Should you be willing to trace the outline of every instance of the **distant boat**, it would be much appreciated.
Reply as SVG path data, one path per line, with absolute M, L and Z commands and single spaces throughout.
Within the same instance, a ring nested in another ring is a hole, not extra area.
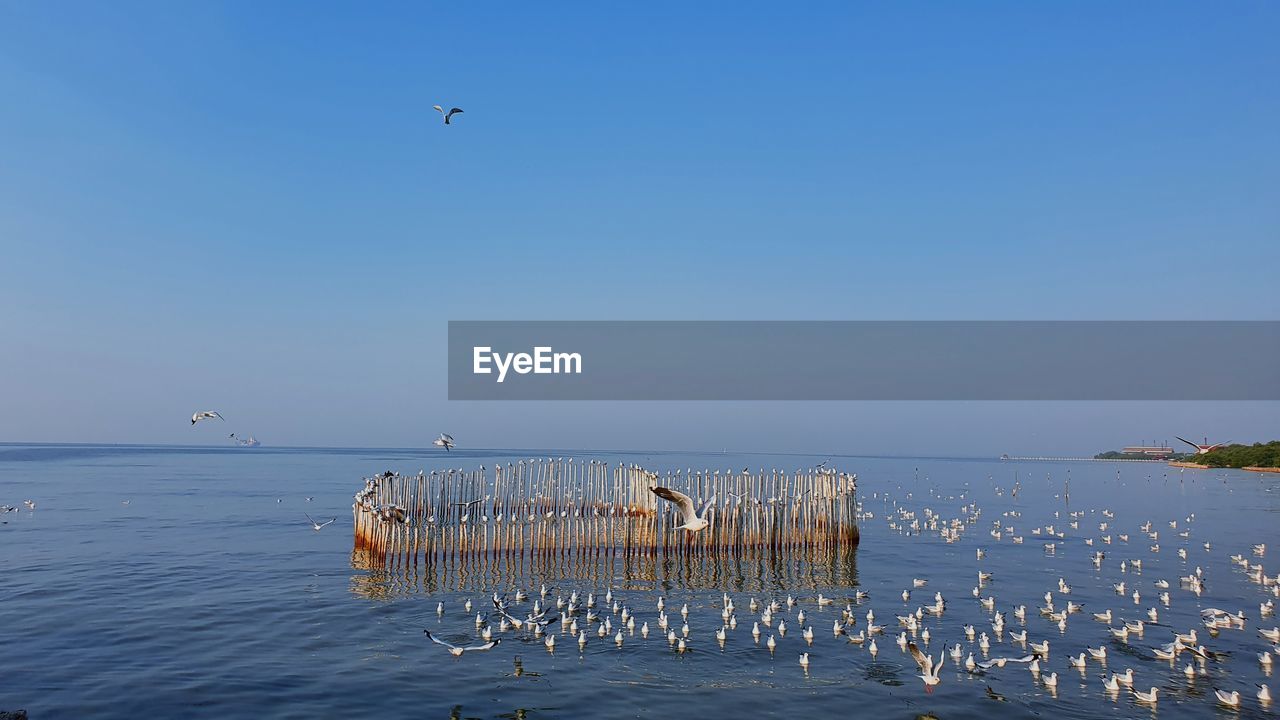
M 242 447 L 256 447 L 260 446 L 260 442 L 252 435 L 244 439 L 238 438 L 233 432 L 229 437 L 234 440 L 237 446 Z

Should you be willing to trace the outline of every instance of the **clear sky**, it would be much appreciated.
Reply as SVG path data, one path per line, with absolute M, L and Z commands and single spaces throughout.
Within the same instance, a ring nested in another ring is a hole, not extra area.
M 273 444 L 416 446 L 447 430 L 468 446 L 711 449 L 886 453 L 1088 452 L 1177 434 L 1252 441 L 1280 436 L 1277 403 L 447 403 L 444 366 L 447 319 L 1276 319 L 1280 314 L 1280 5 L 1273 3 L 804 3 L 310 3 L 0 2 L 0 441 L 222 442 L 222 429 L 188 425 L 194 409 L 219 408 L 234 429 Z M 466 108 L 450 127 L 431 105 Z

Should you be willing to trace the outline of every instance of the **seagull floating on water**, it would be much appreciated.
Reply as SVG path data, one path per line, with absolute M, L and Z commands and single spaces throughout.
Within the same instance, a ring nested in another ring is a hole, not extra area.
M 1235 707 L 1239 706 L 1240 702 L 1240 693 L 1234 690 L 1228 693 L 1216 688 L 1214 690 L 1218 702 L 1226 706 Z

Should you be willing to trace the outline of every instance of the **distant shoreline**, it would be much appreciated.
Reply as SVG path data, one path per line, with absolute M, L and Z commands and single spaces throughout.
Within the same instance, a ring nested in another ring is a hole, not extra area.
M 1000 461 L 1066 461 L 1077 462 L 1081 461 L 1094 462 L 1133 462 L 1154 463 L 1163 461 L 1153 458 L 1110 458 L 1088 457 L 1044 456 L 1001 456 Z
M 1280 473 L 1280 468 L 1272 467 L 1247 466 L 1239 468 L 1222 468 L 1201 464 L 1182 461 L 1172 461 L 1167 464 L 1172 467 L 1195 469 L 1235 469 L 1252 472 L 1275 473 Z

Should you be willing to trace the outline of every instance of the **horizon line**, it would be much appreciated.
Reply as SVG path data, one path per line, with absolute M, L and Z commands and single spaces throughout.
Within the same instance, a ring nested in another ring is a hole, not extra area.
M 687 450 L 596 448 L 550 448 L 542 449 L 514 447 L 470 447 L 459 449 L 455 448 L 452 454 L 497 452 L 510 453 L 525 453 L 535 456 L 551 453 L 620 454 L 636 455 L 650 453 L 697 455 L 747 455 L 820 456 L 838 458 L 925 459 L 954 460 L 1000 460 L 999 455 L 928 455 L 869 453 L 781 451 L 741 450 Z M 211 444 L 138 443 L 49 441 L 0 441 L 0 447 L 34 446 L 49 447 L 109 447 L 132 448 L 211 449 L 235 450 L 243 452 L 281 450 L 328 450 L 415 451 L 430 452 L 446 458 L 450 455 L 428 446 L 352 446 L 330 445 L 266 445 L 250 448 L 233 445 Z

